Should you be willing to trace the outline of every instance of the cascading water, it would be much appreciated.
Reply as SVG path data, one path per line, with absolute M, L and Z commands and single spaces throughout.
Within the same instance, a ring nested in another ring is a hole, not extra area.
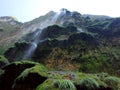
M 38 43 L 43 41 L 45 40 L 40 40 L 40 35 L 42 31 L 43 30 L 37 30 L 37 33 L 36 31 L 32 37 L 34 39 L 32 40 L 30 45 L 27 50 L 26 50 L 22 59 L 30 59 L 33 55 L 37 47 Z M 56 24 L 57 20 L 60 16 L 65 14 L 67 12 L 65 11 L 67 10 L 64 9 L 60 10 L 60 12 L 58 12 L 52 17 L 51 21 L 47 20 L 48 21 L 44 22 L 40 28 L 44 29 L 42 27 L 46 28 L 48 26 Z M 43 25 L 44 25 L 44 26 L 43 27 Z
M 34 53 L 34 52 L 36 49 L 39 42 L 39 38 L 41 33 L 41 30 L 37 30 L 37 32 L 35 32 L 32 38 L 33 38 L 33 39 L 30 45 L 27 50 L 26 50 L 24 54 L 23 59 L 26 59 L 31 58 Z
M 59 17 L 60 17 L 66 14 L 66 9 L 62 9 L 58 12 L 55 12 L 57 13 L 53 16 L 51 21 L 49 21 L 53 24 L 56 24 L 57 21 Z
M 82 28 L 77 28 L 78 32 L 84 32 Z

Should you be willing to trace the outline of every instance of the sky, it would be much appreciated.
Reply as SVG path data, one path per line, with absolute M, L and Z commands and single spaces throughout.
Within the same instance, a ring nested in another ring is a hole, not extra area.
M 50 11 L 56 11 L 56 12 L 60 10 L 61 8 L 65 8 L 71 11 L 77 11 L 82 14 L 86 14 L 101 15 L 105 15 L 113 17 L 119 17 L 120 15 L 120 10 L 119 12 L 120 6 L 120 0 L 0 0 L 0 16 L 12 16 L 17 18 L 18 20 L 18 21 L 22 22 L 26 22 L 34 19 L 40 16 L 45 14 Z

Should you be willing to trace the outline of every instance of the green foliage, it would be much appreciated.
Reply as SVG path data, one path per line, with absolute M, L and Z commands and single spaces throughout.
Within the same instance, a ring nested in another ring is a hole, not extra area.
M 31 64 L 36 65 L 40 65 L 42 64 L 29 60 L 23 60 L 25 61 L 20 61 L 12 62 L 11 64 L 19 65 L 20 64 Z
M 43 83 L 39 85 L 36 89 L 37 90 L 76 90 L 74 85 L 70 80 L 62 79 L 57 79 L 51 80 L 53 79 L 49 79 L 47 80 Z
M 60 89 L 61 90 L 75 90 L 75 86 L 74 85 L 70 80 L 64 79 L 65 80 L 61 79 L 57 79 L 55 80 L 54 80 L 53 84 L 55 87 Z
M 101 81 L 102 79 L 102 82 L 105 78 L 111 76 L 107 73 L 102 72 L 102 73 L 95 74 L 100 78 Z
M 0 77 L 3 73 L 4 75 L 4 70 L 1 70 L 0 68 Z
M 42 76 L 47 76 L 47 70 L 43 65 L 39 64 L 37 65 L 35 65 L 35 66 L 24 70 L 17 78 L 18 79 L 25 79 L 23 78 L 28 77 L 26 76 L 30 73 L 37 73 Z
M 8 63 L 7 57 L 6 59 L 3 55 L 0 55 L 0 62 L 4 62 Z
M 51 79 L 47 79 L 46 81 L 41 84 L 37 86 L 36 90 L 58 90 L 60 89 L 56 89 L 52 84 L 53 80 Z
M 84 88 L 86 90 L 93 90 L 99 87 L 99 85 L 97 81 L 95 79 L 86 77 L 86 78 L 81 79 L 80 82 L 80 87 Z
M 113 88 L 115 90 L 120 90 L 118 89 L 120 85 L 120 78 L 115 77 L 111 76 L 108 77 L 107 76 L 104 80 L 104 81 L 108 86 L 109 87 Z

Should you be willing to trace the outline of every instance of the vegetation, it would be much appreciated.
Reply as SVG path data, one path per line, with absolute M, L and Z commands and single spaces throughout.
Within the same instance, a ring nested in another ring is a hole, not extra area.
M 104 79 L 104 81 L 109 87 L 110 87 L 115 90 L 119 90 L 120 86 L 120 78 L 115 77 L 111 76 L 107 77 Z
M 106 90 L 119 90 L 120 82 L 120 78 L 114 76 L 110 76 L 110 75 L 106 73 L 88 74 L 80 72 L 56 71 L 49 71 L 41 64 L 35 62 L 27 61 L 18 61 L 20 62 L 15 62 L 5 66 L 1 71 L 0 69 L 0 81 L 3 81 L 1 82 L 0 83 L 0 88 L 5 89 L 7 89 L 11 87 L 16 90 L 16 89 L 19 90 L 33 89 L 40 90 L 82 90 L 101 90 L 105 89 Z M 11 77 L 10 81 L 4 81 L 6 77 L 8 80 L 8 74 L 10 78 Z M 9 84 L 8 85 L 8 87 L 4 87 L 5 83 Z M 12 70 L 14 71 L 9 72 L 7 71 Z M 20 70 L 21 69 L 23 70 Z M 107 89 L 108 88 L 110 89 Z
M 6 58 L 2 55 L 0 55 L 0 68 L 8 64 L 9 64 L 9 62 L 7 58 Z
M 20 28 L 18 24 L 12 26 L 7 21 L 6 23 L 0 22 L 0 79 L 0 89 L 5 90 L 45 90 L 120 90 L 120 77 L 119 79 L 120 73 L 120 18 L 112 18 L 101 16 L 99 18 L 96 16 L 91 16 L 87 15 L 87 17 L 81 15 L 80 13 L 67 11 L 66 9 L 62 9 L 66 11 L 65 15 L 60 15 L 58 19 L 56 20 L 55 25 L 49 26 L 51 23 L 50 22 L 55 13 L 51 12 L 46 15 L 32 21 L 20 26 Z M 24 60 L 24 56 L 31 45 L 34 41 L 38 43 L 37 44 L 35 50 L 32 55 L 28 59 Z M 41 28 L 40 26 L 44 26 L 44 25 L 48 26 L 42 30 L 37 28 Z M 24 31 L 20 30 L 21 26 Z M 22 36 L 21 33 L 25 33 Z M 11 45 L 15 45 L 12 48 Z M 36 28 L 33 32 L 31 31 Z
M 82 78 L 84 79 L 80 80 L 80 87 L 84 89 L 85 90 L 94 90 L 99 87 L 99 85 L 97 81 L 95 79 L 91 78 Z
M 0 62 L 3 62 L 8 63 L 7 57 L 6 59 L 3 55 L 0 55 Z
M 19 77 L 18 75 L 18 79 L 21 78 L 23 79 L 28 76 L 29 73 L 37 73 L 41 75 L 42 76 L 47 76 L 47 70 L 43 65 L 39 64 L 40 65 L 35 65 L 35 66 L 24 70 L 20 75 Z
M 75 90 L 75 87 L 73 83 L 69 80 L 63 79 L 65 80 L 59 79 L 58 80 L 54 80 L 53 84 L 55 87 L 60 89 L 61 90 Z

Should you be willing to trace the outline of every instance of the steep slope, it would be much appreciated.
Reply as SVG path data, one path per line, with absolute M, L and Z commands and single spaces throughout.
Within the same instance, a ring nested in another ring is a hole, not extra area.
M 7 17 L 0 17 L 0 48 L 1 46 L 0 50 L 0 54 L 1 54 L 8 48 L 12 45 L 15 43 L 13 42 L 16 42 L 19 38 L 20 26 L 23 24 L 19 22 L 12 17 L 5 16 Z
M 21 30 L 11 36 L 15 36 L 14 39 L 10 39 L 16 41 L 14 40 L 21 39 L 14 46 L 7 50 L 4 54 L 5 56 L 10 62 L 18 60 L 28 59 L 32 59 L 38 62 L 40 62 L 44 64 L 48 67 L 50 68 L 54 68 L 59 70 L 63 69 L 72 70 L 77 70 L 85 72 L 103 72 L 101 71 L 107 72 L 111 74 L 115 74 L 120 75 L 119 70 L 120 46 L 120 37 L 119 33 L 120 29 L 120 22 L 119 18 L 115 18 L 96 20 L 91 20 L 89 16 L 85 17 L 83 16 L 79 13 L 75 12 L 71 12 L 65 9 L 62 9 L 59 13 L 53 12 L 53 11 L 32 21 L 25 23 L 21 26 Z M 3 38 L 1 41 L 3 40 L 4 43 L 4 39 Z
M 45 15 L 35 19 L 29 22 L 24 23 L 24 24 L 17 21 L 12 17 L 1 17 L 0 20 L 0 46 L 5 46 L 5 48 L 11 46 L 11 43 L 13 43 L 13 44 L 20 39 L 27 34 L 31 33 L 37 30 L 38 29 L 42 30 L 43 29 L 49 26 L 56 24 L 61 26 L 65 25 L 64 26 L 70 25 L 68 24 L 73 24 L 74 26 L 74 24 L 79 27 L 83 26 L 84 21 L 81 14 L 80 14 L 76 12 L 71 12 L 65 9 L 61 9 L 60 12 L 55 12 L 51 11 L 49 12 Z M 5 51 L 4 49 L 2 50 L 0 50 L 1 54 Z M 82 30 L 81 28 L 80 30 Z
M 119 63 L 120 49 L 119 38 L 120 36 L 115 32 L 119 32 L 119 22 L 118 20 L 118 25 L 114 30 L 110 28 L 114 26 L 114 24 L 112 23 L 116 22 L 116 19 L 109 19 L 111 20 L 106 20 L 97 22 L 85 27 L 88 32 L 79 32 L 79 30 L 74 26 L 69 25 L 68 27 L 61 27 L 56 25 L 50 26 L 42 30 L 41 34 L 39 34 L 38 39 L 38 43 L 35 50 L 34 50 L 29 58 L 35 61 L 43 63 L 43 64 L 49 68 L 53 68 L 59 70 L 76 70 L 89 73 L 102 72 L 107 72 L 110 74 L 115 74 L 120 75 L 119 71 L 119 67 L 120 61 Z M 27 52 L 22 51 L 22 49 L 27 50 L 26 46 L 27 47 L 31 46 L 33 44 L 31 44 L 34 39 L 35 38 L 30 38 L 33 34 L 32 32 L 29 36 L 29 34 L 23 39 L 30 43 L 19 43 L 15 45 L 15 47 L 9 49 L 5 54 L 5 56 L 10 60 L 8 61 L 21 60 L 23 55 L 24 54 Z M 96 29 L 99 28 L 101 29 Z M 43 40 L 42 42 L 40 41 Z
M 52 90 L 68 90 L 66 89 L 73 90 L 120 90 L 120 79 L 114 76 L 120 77 L 120 18 L 111 18 L 104 16 L 93 16 L 89 15 L 85 16 L 77 12 L 71 12 L 63 8 L 59 13 L 51 11 L 45 15 L 23 24 L 18 22 L 10 17 L 4 17 L 0 19 L 0 23 L 1 27 L 0 32 L 0 51 L 5 51 L 4 56 L 0 54 L 0 89 L 5 90 L 45 90 L 49 89 Z M 48 70 L 45 68 L 47 66 Z M 12 47 L 9 45 L 13 45 Z M 43 65 L 39 64 L 42 63 Z
M 55 25 L 53 24 L 60 25 L 74 24 L 80 27 L 81 26 L 84 24 L 84 18 L 82 18 L 82 15 L 80 13 L 76 12 L 71 12 L 66 9 L 62 9 L 58 12 L 51 11 L 46 14 L 47 15 L 41 16 L 40 17 L 33 20 L 29 22 L 24 23 L 23 28 L 26 28 L 27 30 L 34 31 L 38 28 L 41 29 L 46 28 L 48 26 Z
M 11 17 L 1 17 L 0 20 L 0 38 L 1 38 L 0 42 L 0 46 L 2 46 L 9 47 L 12 42 L 13 44 L 17 41 L 23 37 L 27 34 L 31 33 L 39 29 L 41 30 L 49 26 L 54 25 L 64 26 L 65 27 L 70 25 L 71 27 L 71 25 L 77 27 L 78 30 L 81 31 L 86 31 L 85 26 L 90 25 L 88 24 L 94 23 L 94 21 L 89 19 L 89 18 L 84 17 L 84 15 L 79 14 L 81 13 L 75 12 L 70 12 L 70 11 L 66 9 L 62 9 L 58 12 L 51 11 L 46 14 L 47 15 L 41 16 L 29 22 L 24 23 L 24 24 L 17 21 L 15 18 Z M 2 50 L 0 50 L 1 54 L 5 51 L 4 49 Z

